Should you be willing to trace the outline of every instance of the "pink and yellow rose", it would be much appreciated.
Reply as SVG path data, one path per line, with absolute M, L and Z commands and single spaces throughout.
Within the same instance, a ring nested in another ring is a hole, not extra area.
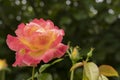
M 48 20 L 45 21 L 44 19 L 35 19 L 29 23 L 26 24 L 22 23 L 20 24 L 15 32 L 16 33 L 16 37 L 13 36 L 8 34 L 6 42 L 10 49 L 13 49 L 11 50 L 16 51 L 16 60 L 14 64 L 12 65 L 15 66 L 31 66 L 35 65 L 35 66 L 42 61 L 46 63 L 50 61 L 50 60 L 54 58 L 58 58 L 62 57 L 65 53 L 68 47 L 69 46 L 65 45 L 62 43 L 61 42 L 63 38 L 64 34 L 64 30 L 63 29 L 59 29 L 57 26 L 56 27 L 52 21 Z

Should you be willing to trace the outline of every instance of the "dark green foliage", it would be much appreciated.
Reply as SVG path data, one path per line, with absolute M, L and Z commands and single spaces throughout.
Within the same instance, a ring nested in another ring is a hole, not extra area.
M 6 58 L 9 65 L 9 66 L 12 70 L 12 72 L 7 73 L 7 79 L 5 80 L 18 80 L 19 76 L 24 76 L 22 72 L 21 69 L 13 69 L 12 66 L 11 66 L 15 59 L 15 52 L 12 51 L 7 47 L 6 42 L 6 38 L 7 34 L 13 34 L 14 36 L 14 32 L 17 27 L 17 25 L 21 23 L 21 22 L 26 23 L 35 18 L 39 18 L 50 19 L 59 27 L 64 29 L 66 34 L 63 41 L 66 45 L 69 40 L 73 46 L 77 45 L 81 47 L 82 49 L 84 48 L 88 48 L 92 47 L 96 49 L 94 50 L 93 55 L 93 60 L 97 62 L 97 64 L 109 64 L 115 67 L 119 70 L 120 70 L 120 66 L 116 66 L 120 63 L 120 0 L 0 0 L 0 58 Z M 47 71 L 51 72 L 56 79 L 56 80 L 67 80 L 69 75 L 70 74 L 65 71 L 69 71 L 70 66 L 69 62 L 70 63 L 68 59 L 65 59 L 64 63 L 58 64 L 59 66 L 56 65 L 54 68 L 54 66 Z M 26 71 L 29 72 L 24 75 L 30 76 L 29 75 L 30 70 Z M 61 77 L 59 79 L 56 77 Z

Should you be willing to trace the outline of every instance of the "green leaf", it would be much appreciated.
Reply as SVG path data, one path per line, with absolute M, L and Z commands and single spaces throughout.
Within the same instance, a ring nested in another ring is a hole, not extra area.
M 105 76 L 111 77 L 112 76 L 117 76 L 118 77 L 119 76 L 117 71 L 111 66 L 107 65 L 101 65 L 99 68 L 100 73 L 104 75 Z
M 109 80 L 107 77 L 101 74 L 102 75 L 100 75 L 98 80 Z
M 84 71 L 83 72 L 83 76 L 82 80 L 89 80 L 86 75 Z
M 44 71 L 44 70 L 52 65 L 53 65 L 58 62 L 62 61 L 64 59 L 58 59 L 56 60 L 50 64 L 45 64 L 40 67 L 39 71 L 40 73 Z
M 84 63 L 84 72 L 86 76 L 88 79 L 89 80 L 98 80 L 99 74 L 99 70 L 96 64 L 92 62 L 87 62 L 89 63 L 85 62 Z
M 37 78 L 37 80 L 53 80 L 52 77 L 52 75 L 48 73 L 44 73 L 40 74 Z

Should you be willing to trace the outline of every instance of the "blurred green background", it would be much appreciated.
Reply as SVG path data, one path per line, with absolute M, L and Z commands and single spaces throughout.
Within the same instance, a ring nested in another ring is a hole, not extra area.
M 11 72 L 7 72 L 6 75 L 6 80 L 27 80 L 25 79 L 31 76 L 31 68 L 23 67 L 25 68 L 14 68 L 10 65 L 15 61 L 15 52 L 11 51 L 6 44 L 6 38 L 7 34 L 10 34 L 15 35 L 14 32 L 16 29 L 18 24 L 22 23 L 20 22 L 26 23 L 35 18 L 40 18 L 49 19 L 53 21 L 57 26 L 64 29 L 66 34 L 63 41 L 66 45 L 69 40 L 73 46 L 78 45 L 83 49 L 94 47 L 95 48 L 93 57 L 93 61 L 97 63 L 98 65 L 103 64 L 108 64 L 112 66 L 120 72 L 120 0 L 0 0 L 0 58 L 2 59 L 6 59 L 9 66 L 8 66 L 11 70 Z M 47 69 L 46 72 L 47 72 L 51 73 L 54 78 L 54 80 L 69 80 L 69 71 L 71 64 L 71 63 L 68 57 L 65 57 L 65 60 Z M 76 73 L 76 79 L 74 80 L 80 80 L 80 75 L 81 69 L 77 69 L 75 75 Z M 115 78 L 111 78 L 111 80 L 118 80 Z M 39 66 L 44 63 L 41 63 L 38 67 L 39 69 Z

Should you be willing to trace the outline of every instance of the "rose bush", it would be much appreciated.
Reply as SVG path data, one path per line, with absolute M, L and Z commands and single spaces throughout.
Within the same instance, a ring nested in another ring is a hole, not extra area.
M 15 66 L 35 66 L 42 61 L 46 63 L 50 61 L 51 59 L 55 58 L 59 58 L 64 55 L 64 54 L 66 51 L 68 47 L 68 46 L 61 43 L 62 40 L 64 35 L 64 30 L 60 29 L 56 26 L 54 25 L 52 21 L 48 20 L 45 21 L 44 19 L 34 19 L 34 20 L 26 24 L 22 23 L 20 24 L 15 32 L 16 33 L 16 37 L 12 36 L 13 35 L 8 34 L 6 42 L 10 49 L 13 49 L 11 50 L 16 51 L 16 60 L 14 64 L 12 65 Z

